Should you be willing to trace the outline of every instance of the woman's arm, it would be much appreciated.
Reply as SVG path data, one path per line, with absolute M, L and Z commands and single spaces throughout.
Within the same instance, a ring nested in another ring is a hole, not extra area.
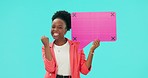
M 45 55 L 45 59 L 46 57 L 50 62 L 52 58 L 52 56 L 50 50 L 49 43 L 49 39 L 47 37 L 43 36 L 41 39 L 42 42 L 44 46 Z
M 46 71 L 50 72 L 54 72 L 55 70 L 55 62 L 52 57 L 52 55 L 50 50 L 49 41 L 47 37 L 43 36 L 41 39 L 42 42 L 44 46 L 42 48 L 42 53 L 45 67 Z
M 80 66 L 81 64 L 80 71 L 81 73 L 85 75 L 88 74 L 88 73 L 90 70 L 92 62 L 93 57 L 93 53 L 96 48 L 100 45 L 100 41 L 99 40 L 95 40 L 90 50 L 87 60 L 85 60 L 85 55 L 82 49 L 81 52 L 81 61 Z
M 95 40 L 93 43 L 92 47 L 90 49 L 88 57 L 86 63 L 86 65 L 89 69 L 91 67 L 93 56 L 95 50 L 99 45 L 100 47 L 100 41 L 99 40 Z

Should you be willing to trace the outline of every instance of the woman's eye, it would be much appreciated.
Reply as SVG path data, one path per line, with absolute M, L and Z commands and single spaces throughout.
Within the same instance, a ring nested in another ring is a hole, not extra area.
M 62 27 L 59 27 L 59 29 L 62 29 Z
M 53 25 L 52 28 L 55 28 Z

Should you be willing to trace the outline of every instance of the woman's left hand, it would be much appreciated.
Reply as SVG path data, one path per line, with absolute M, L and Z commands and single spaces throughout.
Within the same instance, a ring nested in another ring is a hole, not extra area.
M 93 44 L 91 48 L 91 51 L 94 51 L 96 48 L 100 46 L 100 41 L 98 40 L 94 40 Z

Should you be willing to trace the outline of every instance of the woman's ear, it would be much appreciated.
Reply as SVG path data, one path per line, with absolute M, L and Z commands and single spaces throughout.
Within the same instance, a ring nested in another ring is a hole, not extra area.
M 67 27 L 66 25 L 64 34 L 68 33 L 67 32 Z
M 67 29 L 66 28 L 64 34 L 68 33 L 67 32 Z

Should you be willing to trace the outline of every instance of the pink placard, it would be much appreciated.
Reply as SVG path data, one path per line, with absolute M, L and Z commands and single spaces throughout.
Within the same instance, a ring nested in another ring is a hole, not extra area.
M 81 49 L 88 45 L 90 42 L 96 40 L 94 39 L 99 39 L 101 41 L 116 41 L 116 13 L 114 12 L 74 12 L 71 14 L 71 18 L 72 34 L 72 40 L 75 41 L 79 41 L 80 43 L 80 49 Z

